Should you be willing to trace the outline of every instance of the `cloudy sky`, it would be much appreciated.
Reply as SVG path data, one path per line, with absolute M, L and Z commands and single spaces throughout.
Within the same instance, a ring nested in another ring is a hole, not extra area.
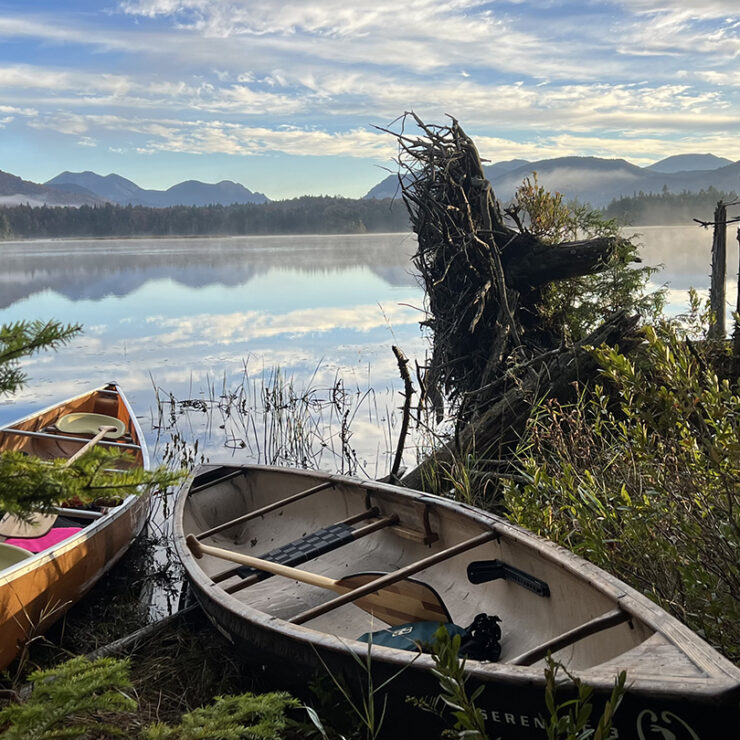
M 373 127 L 386 125 L 411 108 L 428 122 L 442 122 L 446 113 L 456 117 L 490 161 L 575 155 L 622 157 L 642 166 L 676 153 L 709 152 L 735 160 L 740 159 L 740 7 L 737 0 L 503 1 L 451 0 L 0 0 L 0 169 L 42 183 L 64 170 L 122 174 L 144 187 L 165 188 L 189 178 L 212 182 L 229 178 L 277 199 L 312 193 L 359 197 L 384 177 L 396 151 L 392 138 Z

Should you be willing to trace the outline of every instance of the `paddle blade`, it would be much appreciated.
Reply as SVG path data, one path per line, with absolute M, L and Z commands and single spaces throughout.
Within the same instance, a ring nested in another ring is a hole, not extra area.
M 448 611 L 441 598 L 431 586 L 413 579 L 405 579 L 354 601 L 357 606 L 371 613 L 377 618 L 393 626 L 419 621 L 448 622 L 452 621 Z M 350 590 L 363 586 L 384 574 L 377 573 L 361 573 L 348 576 L 337 581 L 337 585 Z
M 41 537 L 47 534 L 53 525 L 57 518 L 57 514 L 47 514 L 35 513 L 31 515 L 30 519 L 25 521 L 7 512 L 0 520 L 0 536 L 8 538 L 19 538 L 24 539 Z

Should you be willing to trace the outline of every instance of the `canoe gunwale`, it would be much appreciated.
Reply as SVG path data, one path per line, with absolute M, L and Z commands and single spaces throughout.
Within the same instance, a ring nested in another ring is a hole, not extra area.
M 497 537 L 525 546 L 550 563 L 568 572 L 599 591 L 633 619 L 641 622 L 679 649 L 705 675 L 697 677 L 635 677 L 629 684 L 643 695 L 680 698 L 685 695 L 687 685 L 691 685 L 692 697 L 711 703 L 719 700 L 730 691 L 740 695 L 740 671 L 681 623 L 641 594 L 613 576 L 562 547 L 492 514 L 449 499 L 409 489 L 402 492 L 420 504 L 461 512 L 477 523 L 481 531 L 492 531 Z M 221 615 L 246 621 L 256 629 L 276 640 L 292 640 L 307 648 L 320 649 L 337 654 L 351 652 L 364 660 L 368 647 L 367 643 L 343 638 L 267 614 L 232 596 L 202 570 L 186 546 L 183 528 L 183 516 L 191 482 L 197 475 L 214 468 L 231 466 L 206 465 L 196 468 L 182 486 L 177 496 L 173 514 L 175 548 L 203 608 L 217 624 Z M 542 668 L 501 663 L 488 663 L 469 659 L 466 663 L 466 674 L 485 683 L 500 682 L 525 686 L 545 686 Z M 370 494 L 374 491 L 398 494 L 398 486 L 320 472 L 290 469 L 295 476 L 359 486 Z M 608 692 L 613 688 L 616 671 L 613 667 L 603 671 L 596 665 L 577 672 L 590 686 Z M 398 669 L 409 665 L 409 654 L 396 649 L 373 645 L 372 650 L 378 659 Z M 430 655 L 420 654 L 413 661 L 414 670 L 431 670 L 435 665 Z M 288 472 L 284 468 L 262 465 L 244 465 L 245 472 Z M 204 495 L 202 486 L 197 495 Z
M 125 515 L 144 494 L 130 494 L 119 505 L 111 508 L 72 536 L 12 566 L 0 571 L 0 588 L 10 583 L 14 579 L 44 565 L 59 556 L 75 548 L 109 526 L 119 518 Z M 10 430 L 14 427 L 51 412 L 60 407 L 100 394 L 115 394 L 121 401 L 129 416 L 132 438 L 136 440 L 135 448 L 140 451 L 142 459 L 142 467 L 149 469 L 149 455 L 142 429 L 126 396 L 115 381 L 48 406 L 41 410 L 31 413 L 0 428 L 0 433 Z M 125 449 L 133 446 L 125 443 L 110 443 Z M 139 535 L 137 531 L 133 536 Z

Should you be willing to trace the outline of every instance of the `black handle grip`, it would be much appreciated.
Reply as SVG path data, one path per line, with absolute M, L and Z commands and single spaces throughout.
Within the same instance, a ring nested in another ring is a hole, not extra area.
M 491 560 L 489 561 L 479 561 L 471 562 L 467 568 L 467 574 L 470 582 L 476 584 L 488 582 L 493 580 L 502 579 L 515 583 L 543 597 L 550 597 L 550 590 L 548 584 L 544 581 L 500 560 Z

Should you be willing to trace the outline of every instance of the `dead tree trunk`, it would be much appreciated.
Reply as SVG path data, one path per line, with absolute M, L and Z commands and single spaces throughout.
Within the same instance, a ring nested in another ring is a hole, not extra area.
M 714 213 L 714 226 L 712 250 L 712 260 L 710 294 L 710 307 L 713 317 L 713 324 L 709 327 L 708 338 L 718 340 L 724 340 L 726 336 L 725 313 L 726 250 L 727 212 L 726 204 L 719 200 Z
M 740 227 L 737 231 L 737 235 L 739 258 L 737 284 L 737 292 L 735 316 L 734 321 L 733 344 L 733 357 L 731 367 L 732 376 L 736 378 L 740 377 Z
M 617 252 L 621 241 L 617 236 L 551 245 L 542 242 L 518 223 L 518 230 L 507 225 L 473 143 L 454 119 L 449 126 L 427 126 L 413 114 L 407 114 L 403 122 L 411 121 L 423 132 L 419 138 L 398 134 L 401 168 L 400 185 L 419 242 L 414 262 L 425 284 L 428 315 L 425 323 L 433 332 L 433 345 L 425 379 L 426 391 L 431 397 L 437 389 L 453 406 L 459 426 L 456 439 L 441 447 L 437 454 L 409 473 L 402 481 L 413 487 L 424 487 L 436 463 L 470 452 L 482 458 L 509 454 L 522 430 L 536 397 L 553 396 L 561 398 L 573 391 L 572 382 L 592 378 L 597 371 L 583 345 L 562 347 L 562 337 L 543 332 L 537 325 L 537 303 L 542 287 L 553 281 L 602 271 Z M 635 319 L 619 314 L 592 335 L 592 343 L 610 342 L 624 346 L 634 337 Z

